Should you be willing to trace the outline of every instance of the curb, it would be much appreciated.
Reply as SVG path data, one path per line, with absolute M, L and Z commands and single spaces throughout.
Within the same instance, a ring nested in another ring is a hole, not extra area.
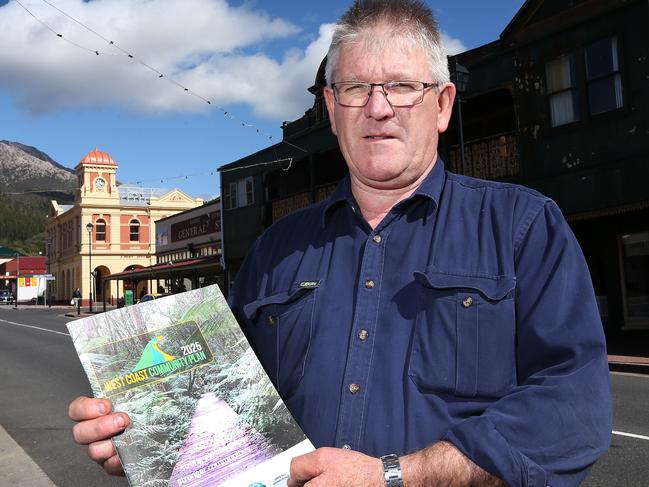
M 43 471 L 13 439 L 1 425 L 0 427 L 0 478 L 3 486 L 12 487 L 16 487 L 28 485 L 31 487 L 57 487 Z
M 645 375 L 649 375 L 649 365 L 638 364 L 628 363 L 622 363 L 617 362 L 613 363 L 609 363 L 609 371 L 619 372 L 632 373 Z

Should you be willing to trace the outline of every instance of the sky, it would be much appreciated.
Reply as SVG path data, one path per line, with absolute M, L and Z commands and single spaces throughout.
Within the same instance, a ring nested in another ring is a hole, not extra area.
M 86 154 L 95 148 L 108 152 L 119 165 L 118 178 L 122 183 L 161 188 L 179 188 L 192 197 L 212 198 L 220 194 L 218 168 L 282 140 L 281 122 L 298 119 L 314 102 L 307 90 L 315 80 L 316 71 L 326 53 L 335 20 L 351 5 L 352 0 L 309 1 L 279 0 L 0 0 L 0 140 L 14 141 L 39 148 L 65 167 L 74 168 Z M 525 0 L 426 0 L 439 20 L 447 53 L 455 54 L 496 40 Z

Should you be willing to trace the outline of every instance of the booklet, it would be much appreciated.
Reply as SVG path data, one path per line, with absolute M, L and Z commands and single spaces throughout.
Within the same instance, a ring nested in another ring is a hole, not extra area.
M 70 322 L 67 326 L 95 396 L 109 398 L 117 411 L 127 412 L 133 420 L 125 432 L 113 439 L 128 479 L 132 487 L 168 485 L 172 487 L 223 486 L 265 487 L 286 486 L 291 458 L 315 449 L 292 417 L 262 367 L 231 312 L 217 285 L 207 287 L 130 306 Z

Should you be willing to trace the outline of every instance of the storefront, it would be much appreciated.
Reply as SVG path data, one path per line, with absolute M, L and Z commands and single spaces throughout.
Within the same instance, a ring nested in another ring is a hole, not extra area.
M 103 277 L 101 281 L 122 281 L 124 291 L 131 291 L 135 301 L 146 293 L 166 294 L 182 292 L 218 283 L 223 288 L 223 269 L 221 259 L 221 209 L 220 200 L 218 198 L 199 207 L 155 221 L 156 244 L 155 265 L 130 269 Z M 123 299 L 124 293 L 118 297 L 118 304 Z

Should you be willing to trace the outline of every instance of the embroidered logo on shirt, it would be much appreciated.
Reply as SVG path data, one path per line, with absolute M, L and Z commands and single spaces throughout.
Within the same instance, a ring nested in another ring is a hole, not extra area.
M 301 281 L 298 286 L 299 288 L 306 289 L 310 289 L 319 287 L 320 283 L 320 279 L 316 281 Z

